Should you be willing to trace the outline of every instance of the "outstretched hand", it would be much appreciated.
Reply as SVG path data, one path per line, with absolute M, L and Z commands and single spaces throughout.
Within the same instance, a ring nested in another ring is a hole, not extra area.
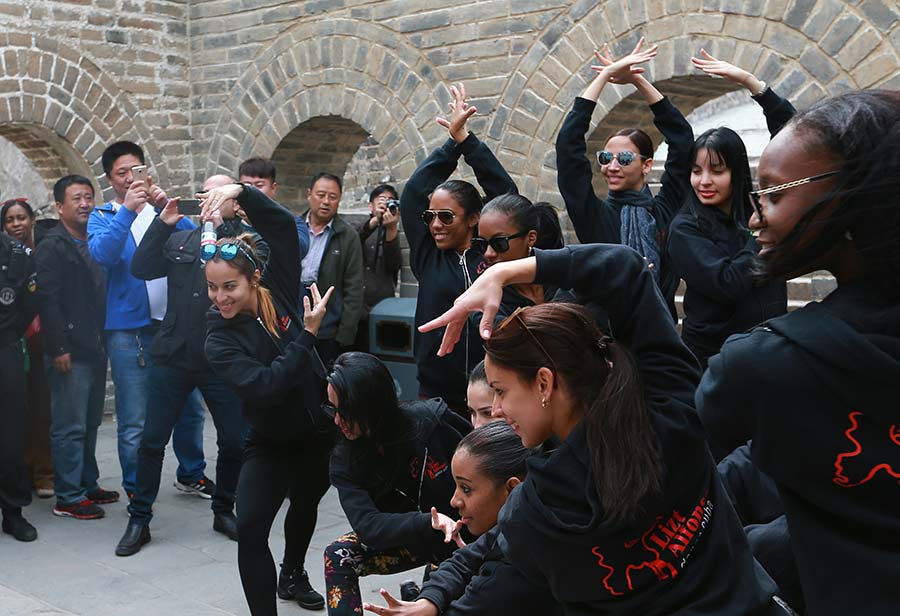
M 431 507 L 432 528 L 444 534 L 444 543 L 448 543 L 452 540 L 456 543 L 457 547 L 464 547 L 467 545 L 460 535 L 460 532 L 464 525 L 461 520 L 455 521 L 448 516 L 437 511 L 435 507 Z
M 597 50 L 593 53 L 600 64 L 590 67 L 597 73 L 605 74 L 609 83 L 620 84 L 634 84 L 641 74 L 645 72 L 645 68 L 636 65 L 645 63 L 654 58 L 658 51 L 658 45 L 654 45 L 646 50 L 642 50 L 645 40 L 642 36 L 631 53 L 617 60 L 613 59 L 608 43 L 603 45 L 603 51 Z
M 310 332 L 313 336 L 317 336 L 320 327 L 325 315 L 328 302 L 334 290 L 333 286 L 328 289 L 324 296 L 321 295 L 317 286 L 314 282 L 310 288 L 310 297 L 305 295 L 303 299 L 304 313 L 304 329 Z
M 730 63 L 718 59 L 709 54 L 704 48 L 700 50 L 701 57 L 692 56 L 691 61 L 694 67 L 713 77 L 720 77 L 741 85 L 750 90 L 756 94 L 763 87 L 763 83 L 756 78 L 753 74 Z
M 448 129 L 451 138 L 457 143 L 461 143 L 468 137 L 469 133 L 466 125 L 469 118 L 477 112 L 477 108 L 473 106 L 469 106 L 466 100 L 466 92 L 465 87 L 461 82 L 457 86 L 450 86 L 450 92 L 453 99 L 449 104 L 450 114 L 450 118 L 446 119 L 442 117 L 436 119 L 437 123 Z
M 398 600 L 393 597 L 384 589 L 380 589 L 380 593 L 387 604 L 386 607 L 375 605 L 368 603 L 363 603 L 363 609 L 369 612 L 385 616 L 438 616 L 438 610 L 436 606 L 426 599 L 420 599 L 414 602 L 410 602 Z

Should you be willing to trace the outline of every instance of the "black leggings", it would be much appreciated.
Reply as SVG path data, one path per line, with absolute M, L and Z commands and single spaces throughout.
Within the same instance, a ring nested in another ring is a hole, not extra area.
M 283 566 L 289 570 L 298 565 L 302 567 L 316 523 L 318 504 L 329 487 L 328 464 L 332 442 L 327 437 L 317 436 L 304 440 L 274 443 L 251 434 L 248 442 L 237 488 L 238 558 L 239 569 L 246 599 L 252 616 L 272 616 L 276 615 L 276 572 L 268 541 L 272 524 L 286 496 L 290 498 L 291 504 L 285 520 L 285 550 Z

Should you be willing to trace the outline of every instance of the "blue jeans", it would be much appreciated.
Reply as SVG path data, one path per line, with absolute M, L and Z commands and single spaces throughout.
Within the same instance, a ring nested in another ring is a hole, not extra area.
M 118 453 L 123 476 L 123 488 L 129 496 L 134 491 L 137 456 L 146 415 L 148 392 L 147 383 L 152 361 L 149 352 L 153 339 L 153 331 L 150 327 L 139 330 L 108 331 L 108 352 L 116 395 L 115 401 L 118 437 Z M 205 461 L 203 453 L 203 423 L 204 411 L 197 396 L 193 395 L 188 401 L 175 428 L 173 446 L 179 462 L 177 477 L 181 482 L 192 483 L 204 477 Z
M 240 398 L 218 377 L 210 370 L 199 372 L 190 372 L 177 368 L 156 364 L 150 369 L 148 408 L 138 459 L 134 496 L 128 508 L 132 521 L 147 525 L 152 517 L 152 506 L 158 494 L 165 448 L 188 398 L 198 387 L 208 406 L 217 430 L 218 453 L 216 471 L 216 490 L 210 506 L 215 514 L 233 511 L 235 493 L 241 466 L 242 445 L 241 438 L 243 423 Z
M 99 473 L 95 453 L 98 428 L 101 424 L 105 400 L 106 367 L 105 358 L 99 358 L 94 361 L 72 360 L 70 373 L 61 373 L 55 369 L 52 358 L 45 357 L 47 379 L 51 389 L 51 447 L 55 478 L 54 487 L 58 504 L 64 505 L 75 504 L 87 498 L 87 493 L 97 488 Z

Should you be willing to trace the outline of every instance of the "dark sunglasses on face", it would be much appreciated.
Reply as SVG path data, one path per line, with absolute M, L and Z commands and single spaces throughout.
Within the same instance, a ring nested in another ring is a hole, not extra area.
M 505 236 L 498 235 L 488 239 L 480 237 L 473 237 L 471 241 L 471 248 L 479 253 L 484 254 L 489 246 L 497 253 L 504 253 L 508 251 L 510 247 L 509 241 L 515 239 L 523 237 L 527 235 L 529 231 L 522 231 L 511 235 Z
M 258 265 L 250 253 L 237 243 L 226 243 L 221 245 L 213 244 L 207 244 L 201 247 L 201 258 L 206 261 L 212 260 L 217 254 L 224 260 L 227 261 L 233 260 L 239 252 L 258 270 Z
M 443 209 L 434 210 L 428 209 L 422 212 L 421 217 L 423 221 L 426 225 L 430 225 L 434 221 L 435 217 L 444 225 L 451 225 L 455 218 L 456 214 L 453 210 Z
M 324 402 L 321 406 L 322 411 L 326 414 L 329 418 L 334 419 L 338 411 L 338 408 L 330 402 Z
M 762 204 L 760 197 L 764 195 L 781 192 L 788 189 L 803 185 L 837 175 L 840 171 L 831 171 L 793 181 L 759 190 L 749 192 L 751 203 L 759 220 L 763 220 Z
M 615 159 L 618 161 L 619 165 L 624 167 L 630 165 L 636 158 L 645 159 L 648 157 L 626 150 L 614 153 L 604 150 L 597 153 L 597 158 L 600 165 L 608 165 Z

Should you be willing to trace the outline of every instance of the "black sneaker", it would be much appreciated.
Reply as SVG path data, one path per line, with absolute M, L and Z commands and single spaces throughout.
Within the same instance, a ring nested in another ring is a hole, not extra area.
M 278 597 L 284 600 L 289 600 L 294 599 L 294 595 L 296 586 L 294 575 L 296 573 L 296 569 L 290 571 L 286 570 L 282 563 L 279 575 L 277 586 L 277 593 Z
M 400 596 L 402 601 L 414 602 L 420 594 L 420 586 L 410 579 L 401 583 L 400 588 Z
M 211 480 L 205 476 L 196 482 L 190 483 L 184 483 L 179 480 L 174 481 L 174 487 L 185 493 L 193 494 L 205 499 L 211 499 L 215 493 L 216 489 L 216 484 Z
M 288 571 L 282 566 L 279 576 L 277 587 L 277 595 L 282 599 L 287 600 L 294 599 L 298 602 L 299 606 L 309 610 L 318 610 L 324 608 L 324 597 L 312 588 L 305 570 L 298 568 Z
M 51 512 L 55 515 L 62 517 L 70 517 L 81 520 L 90 520 L 103 518 L 105 514 L 104 510 L 97 505 L 90 499 L 85 499 L 77 503 L 65 504 L 57 503 Z
M 107 490 L 97 487 L 96 489 L 88 492 L 87 497 L 89 500 L 98 505 L 112 504 L 119 501 L 120 497 L 119 493 L 117 491 Z

